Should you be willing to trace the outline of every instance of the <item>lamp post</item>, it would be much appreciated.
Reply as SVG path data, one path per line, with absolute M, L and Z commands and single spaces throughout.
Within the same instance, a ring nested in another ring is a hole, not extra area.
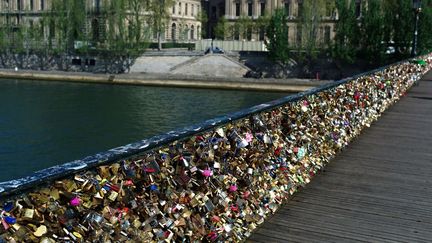
M 414 57 L 417 55 L 417 49 L 418 31 L 419 14 L 421 11 L 421 0 L 413 0 L 413 4 L 412 7 L 414 11 L 415 17 L 415 25 L 414 30 L 413 43 L 411 52 L 411 56 Z

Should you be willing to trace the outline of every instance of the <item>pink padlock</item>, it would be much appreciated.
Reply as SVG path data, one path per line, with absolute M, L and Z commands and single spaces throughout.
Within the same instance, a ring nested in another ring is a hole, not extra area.
M 80 200 L 78 197 L 75 197 L 70 200 L 70 205 L 73 206 L 79 206 L 81 201 Z

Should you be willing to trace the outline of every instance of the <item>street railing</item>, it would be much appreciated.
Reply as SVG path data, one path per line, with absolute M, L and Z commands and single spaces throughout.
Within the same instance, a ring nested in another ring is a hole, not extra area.
M 212 241 L 242 241 L 287 199 L 301 187 L 307 184 L 331 159 L 366 127 L 379 117 L 382 112 L 402 97 L 413 84 L 432 67 L 430 56 L 422 56 L 426 62 L 404 61 L 359 75 L 204 122 L 200 124 L 171 132 L 117 148 L 62 165 L 51 167 L 24 178 L 0 183 L 1 217 L 3 228 L 0 227 L 0 234 L 5 240 L 26 241 L 42 240 L 46 242 L 63 241 L 125 241 L 129 240 L 142 242 L 164 240 L 187 241 L 205 240 Z

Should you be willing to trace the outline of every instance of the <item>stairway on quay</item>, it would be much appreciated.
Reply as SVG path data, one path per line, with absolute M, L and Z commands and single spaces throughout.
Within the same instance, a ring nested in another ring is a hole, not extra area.
M 252 234 L 248 241 L 253 242 L 357 242 L 431 242 L 432 236 L 432 70 L 422 78 L 418 86 L 414 86 L 407 95 L 383 114 L 380 119 L 368 128 L 329 164 L 322 173 L 318 176 L 305 188 L 299 192 Z

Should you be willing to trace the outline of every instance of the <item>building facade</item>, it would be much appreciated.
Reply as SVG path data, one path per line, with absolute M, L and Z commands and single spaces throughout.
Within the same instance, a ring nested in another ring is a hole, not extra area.
M 199 19 L 202 10 L 201 6 L 201 2 L 197 0 L 177 0 L 172 7 L 171 17 L 165 33 L 165 39 L 169 40 L 188 41 L 192 41 L 201 39 L 202 25 Z
M 267 15 L 271 15 L 277 8 L 284 8 L 288 16 L 288 31 L 289 43 L 293 45 L 302 43 L 302 29 L 299 23 L 299 18 L 304 0 L 186 0 L 175 0 L 174 5 L 169 9 L 170 17 L 161 40 L 168 42 L 192 42 L 200 39 L 203 34 L 208 38 L 215 38 L 215 27 L 223 16 L 232 28 L 237 23 L 247 18 L 254 22 L 258 21 L 260 17 Z M 43 13 L 50 10 L 51 0 L 0 0 L 0 25 L 4 26 L 6 25 L 15 28 L 23 24 L 31 27 L 42 18 Z M 86 30 L 94 35 L 92 36 L 103 35 L 103 31 L 99 30 L 103 28 L 104 20 L 97 16 L 97 14 L 109 0 L 86 0 L 86 8 L 89 13 L 87 23 Z M 317 37 L 324 43 L 330 42 L 335 36 L 335 24 L 337 20 L 337 14 L 334 8 L 326 10 L 326 15 L 319 24 Z M 264 29 L 254 28 L 243 32 L 233 29 L 230 35 L 225 36 L 225 40 L 252 40 L 261 41 L 265 39 Z M 355 5 L 356 14 L 360 17 L 361 11 L 362 0 L 351 0 Z M 207 16 L 207 23 L 201 23 L 201 11 L 205 12 Z M 152 35 L 153 41 L 156 41 L 157 35 Z M 143 15 L 149 14 L 143 11 Z
M 267 15 L 271 15 L 276 9 L 281 8 L 285 10 L 288 16 L 288 36 L 290 44 L 301 44 L 303 31 L 299 24 L 299 20 L 301 16 L 304 2 L 303 0 L 212 0 L 206 5 L 204 5 L 209 17 L 208 32 L 208 38 L 215 38 L 215 28 L 219 20 L 224 17 L 231 26 L 245 18 L 248 18 L 252 21 L 256 21 L 262 16 Z M 319 25 L 317 37 L 324 43 L 329 42 L 335 37 L 335 24 L 338 19 L 337 13 L 333 4 L 329 4 L 329 7 L 325 9 L 325 15 Z M 232 40 L 264 40 L 265 38 L 263 30 L 254 29 L 242 35 L 241 33 L 225 36 L 225 39 Z M 360 15 L 362 0 L 352 0 L 353 4 L 355 4 L 356 14 Z M 328 3 L 333 3 L 329 0 Z
M 197 40 L 201 38 L 201 23 L 199 18 L 201 10 L 201 0 L 175 0 L 173 7 L 169 10 L 170 17 L 163 36 L 162 40 L 171 42 L 174 41 L 187 42 Z M 51 0 L 0 0 L 0 25 L 15 28 L 24 25 L 31 27 L 42 19 L 44 13 L 50 10 L 51 4 Z M 86 0 L 87 22 L 86 32 L 103 34 L 99 30 L 104 21 L 98 14 L 109 0 Z M 156 34 L 153 34 L 153 40 L 156 41 Z M 143 15 L 148 15 L 148 12 L 143 12 Z

